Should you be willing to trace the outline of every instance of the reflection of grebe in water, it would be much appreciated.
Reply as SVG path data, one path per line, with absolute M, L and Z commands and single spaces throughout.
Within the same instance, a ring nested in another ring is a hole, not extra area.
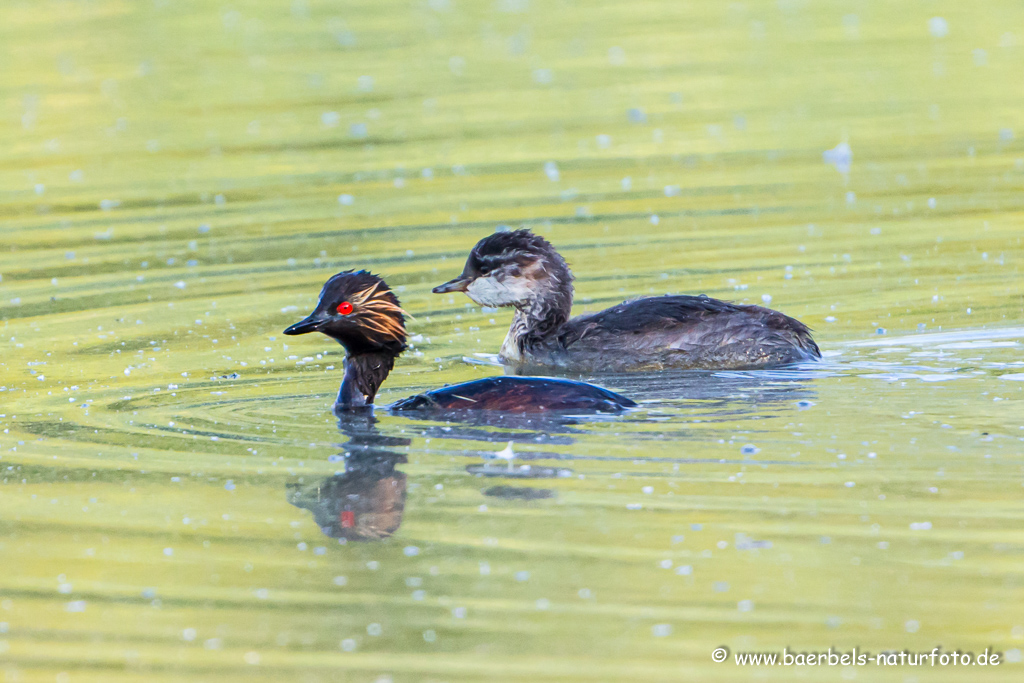
M 632 459 L 578 454 L 564 448 L 573 444 L 577 436 L 586 433 L 585 424 L 620 418 L 608 416 L 579 417 L 554 414 L 502 414 L 479 411 L 440 421 L 427 414 L 405 413 L 401 416 L 417 419 L 415 434 L 428 440 L 448 440 L 457 445 L 445 453 L 467 459 L 466 472 L 480 479 L 483 496 L 525 502 L 554 498 L 555 490 L 501 484 L 487 487 L 484 482 L 497 478 L 509 481 L 559 479 L 573 476 L 574 461 L 613 462 Z M 409 438 L 385 436 L 376 428 L 377 420 L 370 411 L 341 411 L 338 426 L 348 438 L 344 445 L 344 472 L 312 484 L 289 484 L 288 501 L 312 512 L 323 533 L 334 538 L 356 541 L 379 541 L 394 535 L 402 522 L 406 497 L 406 475 L 394 468 L 407 460 L 402 450 L 412 442 Z M 606 376 L 610 383 L 668 401 L 681 399 L 693 401 L 701 422 L 725 421 L 730 424 L 739 416 L 781 417 L 789 414 L 816 397 L 811 374 L 762 373 L 753 375 L 645 375 Z M 694 437 L 690 420 L 663 423 L 659 429 L 634 435 L 643 439 L 672 439 L 684 447 Z M 710 462 L 696 454 L 681 452 L 677 458 L 658 458 L 659 462 L 690 464 Z M 480 443 L 479 448 L 465 447 L 466 441 Z M 564 447 L 543 451 L 545 445 Z M 724 462 L 716 457 L 711 462 Z
M 407 439 L 388 437 L 381 434 L 375 426 L 376 420 L 370 413 L 342 415 L 338 427 L 351 439 L 345 443 L 344 472 L 327 478 L 313 485 L 290 484 L 288 497 L 291 504 L 311 511 L 316 522 L 324 533 L 330 537 L 355 541 L 376 541 L 384 539 L 395 533 L 401 524 L 406 500 L 406 475 L 395 469 L 396 465 L 407 461 L 403 453 L 386 450 L 386 446 L 406 446 L 411 442 Z

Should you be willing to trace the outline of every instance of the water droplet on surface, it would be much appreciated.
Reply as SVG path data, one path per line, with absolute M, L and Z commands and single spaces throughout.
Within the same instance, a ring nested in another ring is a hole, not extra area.
M 933 37 L 940 38 L 947 36 L 949 31 L 948 23 L 943 17 L 933 17 L 928 20 L 928 28 L 929 32 Z

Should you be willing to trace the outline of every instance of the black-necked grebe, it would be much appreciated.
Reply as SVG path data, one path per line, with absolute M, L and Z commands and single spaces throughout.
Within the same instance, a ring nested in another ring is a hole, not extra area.
M 338 412 L 372 405 L 379 388 L 393 368 L 395 360 L 405 349 L 406 331 L 403 312 L 397 298 L 382 279 L 366 271 L 347 271 L 334 276 L 324 285 L 316 308 L 308 317 L 286 329 L 284 334 L 295 335 L 318 331 L 338 341 L 346 349 L 345 372 L 335 407 Z M 632 400 L 615 393 L 586 383 L 560 379 L 500 376 L 477 380 L 438 389 L 404 399 L 389 407 L 395 411 L 420 410 L 446 411 L 481 410 L 521 413 L 565 412 L 616 412 L 636 405 Z
M 579 372 L 649 370 L 668 368 L 705 369 L 744 369 L 787 364 L 819 358 L 821 354 L 806 325 L 779 312 L 754 305 L 740 305 L 702 296 L 669 295 L 627 301 L 606 310 L 569 319 L 573 298 L 573 276 L 567 264 L 547 240 L 526 230 L 497 232 L 479 241 L 473 248 L 460 276 L 432 290 L 436 293 L 462 291 L 481 306 L 516 308 L 511 327 L 498 355 L 502 362 L 516 369 L 543 367 Z

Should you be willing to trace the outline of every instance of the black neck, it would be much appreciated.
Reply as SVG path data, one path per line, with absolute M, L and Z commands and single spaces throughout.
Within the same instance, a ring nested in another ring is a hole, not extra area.
M 345 373 L 334 409 L 347 410 L 372 405 L 378 389 L 393 368 L 395 356 L 387 353 L 363 353 L 345 355 Z

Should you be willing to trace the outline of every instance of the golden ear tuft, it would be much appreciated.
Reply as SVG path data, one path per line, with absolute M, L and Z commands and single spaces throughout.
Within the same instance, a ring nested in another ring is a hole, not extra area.
M 355 293 L 349 298 L 354 304 L 370 314 L 364 317 L 364 322 L 373 329 L 378 332 L 390 335 L 396 338 L 404 337 L 405 331 L 403 321 L 395 315 L 410 315 L 399 306 L 391 290 L 381 288 L 381 282 L 376 282 L 360 291 Z

